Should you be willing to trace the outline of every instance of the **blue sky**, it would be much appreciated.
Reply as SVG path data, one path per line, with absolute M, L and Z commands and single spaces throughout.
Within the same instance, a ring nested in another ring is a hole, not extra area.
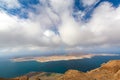
M 27 18 L 27 14 L 28 16 L 27 12 L 24 12 L 20 9 L 29 9 L 34 12 L 37 10 L 32 6 L 39 4 L 41 4 L 42 5 L 40 1 L 38 0 L 18 0 L 19 4 L 20 2 L 21 7 L 19 8 L 16 7 L 12 8 L 8 9 L 10 8 L 0 6 L 0 7 L 9 13 L 9 14 L 16 15 L 22 18 Z M 85 18 L 89 18 L 91 14 L 95 7 L 96 8 L 98 5 L 99 7 L 99 4 L 103 2 L 108 1 L 113 4 L 114 7 L 118 7 L 120 3 L 120 1 L 118 0 L 100 0 L 96 3 L 98 4 L 95 4 L 91 10 L 86 14 Z M 86 8 L 85 6 L 84 8 L 82 1 L 78 0 L 74 0 L 74 7 L 73 5 L 74 9 L 73 7 L 74 11 L 79 11 L 80 10 L 84 11 Z M 18 14 L 21 13 L 21 15 Z
M 9 53 L 13 52 L 17 53 L 20 51 L 28 50 L 26 51 L 31 52 L 35 51 L 51 53 L 52 51 L 59 52 L 81 51 L 96 52 L 102 52 L 102 50 L 106 52 L 119 52 L 120 44 L 120 38 L 116 35 L 119 35 L 120 27 L 120 22 L 119 24 L 120 18 L 120 13 L 119 15 L 120 9 L 120 0 L 67 0 L 60 0 L 62 1 L 54 0 L 4 0 L 0 0 L 0 17 L 1 15 L 0 22 L 0 28 L 0 52 L 3 53 Z

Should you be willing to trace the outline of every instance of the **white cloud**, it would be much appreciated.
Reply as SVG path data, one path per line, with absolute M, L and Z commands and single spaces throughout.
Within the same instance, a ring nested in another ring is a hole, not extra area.
M 120 39 L 118 36 L 119 35 L 120 27 L 119 28 L 120 22 L 119 24 L 120 18 L 120 14 L 119 16 L 120 12 L 120 7 L 116 8 L 112 6 L 113 5 L 108 2 L 105 2 L 101 4 L 94 12 L 92 16 L 92 18 L 89 23 L 88 26 L 92 26 L 90 28 L 93 33 L 96 34 L 96 35 L 99 39 L 100 35 L 102 39 L 106 39 L 102 42 L 105 44 L 110 44 L 108 45 L 116 44 L 116 43 L 120 45 L 119 43 Z
M 80 0 L 83 4 L 84 7 L 89 6 L 90 6 L 97 3 L 99 0 Z
M 16 8 L 20 7 L 20 2 L 19 4 L 18 0 L 0 0 L 0 6 L 10 8 Z
M 74 21 L 74 19 L 68 14 L 64 14 L 66 15 L 62 15 L 62 24 L 59 28 L 60 35 L 63 41 L 64 42 L 69 45 L 71 45 L 78 44 L 79 40 L 78 41 L 78 36 L 80 36 L 80 29 L 81 25 L 80 27 L 79 24 Z
M 0 22 L 1 22 L 0 27 L 0 47 L 7 46 L 5 47 L 20 46 L 36 46 L 40 44 L 42 45 L 44 41 L 41 38 L 43 37 L 43 33 L 44 31 L 39 23 L 32 21 L 29 19 L 21 19 L 15 16 L 11 16 L 7 14 L 4 12 L 0 12 L 0 17 L 1 15 Z
M 99 47 L 100 46 L 110 46 L 108 47 L 113 46 L 120 46 L 119 42 L 120 40 L 120 38 L 118 36 L 120 30 L 119 25 L 120 17 L 119 12 L 120 14 L 120 7 L 117 8 L 113 7 L 111 3 L 107 2 L 104 2 L 100 4 L 95 10 L 92 15 L 92 16 L 87 23 L 82 23 L 82 20 L 80 24 L 80 22 L 76 22 L 71 15 L 67 14 L 65 15 L 67 16 L 63 16 L 63 20 L 62 20 L 63 22 L 59 29 L 60 30 L 60 34 L 63 41 L 64 42 L 69 45 L 78 45 L 84 47 L 95 46 Z
M 72 9 L 73 4 L 73 0 L 58 0 L 60 1 L 54 0 L 49 0 L 52 7 L 54 11 L 56 11 L 58 13 L 63 13 L 61 12 L 70 10 L 71 7 Z
M 55 34 L 56 33 L 51 30 L 50 29 L 53 24 L 53 23 L 57 23 L 55 21 L 59 18 L 47 7 L 42 7 L 45 8 L 45 11 L 41 10 L 43 11 L 39 12 L 39 7 L 38 9 L 38 13 L 37 15 L 33 13 L 29 13 L 29 18 L 27 19 L 22 19 L 16 16 L 13 16 L 8 14 L 3 10 L 0 11 L 0 17 L 1 15 L 0 22 L 1 22 L 0 27 L 0 48 L 19 47 L 23 47 L 23 48 L 27 47 L 31 48 L 29 47 L 39 47 L 41 48 L 39 49 L 44 49 L 40 47 L 47 47 L 49 47 L 45 49 L 47 49 L 51 47 L 53 47 L 58 46 L 61 42 L 61 40 L 59 36 Z M 37 6 L 40 7 L 40 5 Z M 53 17 L 54 16 L 56 17 Z
M 108 2 L 101 3 L 93 12 L 92 16 L 91 17 L 87 23 L 84 23 L 80 18 L 79 22 L 75 20 L 72 14 L 73 8 L 73 0 L 58 0 L 60 1 L 55 0 L 51 0 L 47 1 L 48 0 L 42 0 L 42 7 L 41 5 L 37 5 L 36 7 L 37 11 L 38 12 L 34 13 L 29 12 L 29 14 L 28 19 L 23 19 L 19 18 L 16 16 L 12 16 L 8 14 L 1 10 L 0 13 L 1 18 L 0 19 L 0 48 L 14 48 L 12 49 L 14 52 L 14 49 L 17 50 L 24 48 L 32 50 L 36 50 L 40 49 L 43 50 L 60 49 L 62 45 L 62 47 L 66 50 L 72 49 L 80 49 L 91 47 L 89 48 L 96 46 L 96 47 L 103 46 L 120 46 L 120 38 L 118 37 L 120 29 L 119 24 L 120 26 L 120 7 L 115 8 Z M 92 5 L 95 1 L 90 3 L 86 3 L 87 7 L 88 5 Z M 57 28 L 57 31 L 56 30 L 55 32 L 53 28 Z M 60 33 L 56 35 L 56 32 Z

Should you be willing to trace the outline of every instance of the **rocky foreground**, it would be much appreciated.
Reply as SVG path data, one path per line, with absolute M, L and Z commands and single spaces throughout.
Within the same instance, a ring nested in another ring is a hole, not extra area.
M 40 72 L 36 73 L 31 73 L 27 74 L 24 76 L 19 77 L 12 79 L 6 79 L 0 78 L 0 80 L 120 80 L 120 60 L 114 60 L 110 61 L 107 63 L 102 64 L 101 67 L 87 72 L 85 73 L 80 71 L 74 70 L 69 70 L 66 72 L 64 73 L 66 74 L 51 73 Z

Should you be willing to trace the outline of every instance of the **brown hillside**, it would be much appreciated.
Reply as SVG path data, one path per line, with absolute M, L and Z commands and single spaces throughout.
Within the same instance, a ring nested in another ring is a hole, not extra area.
M 120 80 L 120 60 L 113 60 L 111 61 L 107 62 L 109 63 L 102 64 L 100 68 L 95 69 L 85 73 L 74 70 L 70 70 L 66 72 L 63 76 L 62 76 L 57 80 Z

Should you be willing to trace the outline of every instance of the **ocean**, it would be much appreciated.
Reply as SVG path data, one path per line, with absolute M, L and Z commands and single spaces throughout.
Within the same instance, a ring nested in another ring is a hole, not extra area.
M 48 72 L 63 73 L 70 69 L 74 69 L 79 70 L 84 72 L 89 71 L 96 68 L 100 67 L 100 65 L 104 63 L 109 61 L 110 60 L 119 60 L 120 58 L 120 56 L 95 56 L 97 57 L 93 57 L 89 59 L 88 58 L 76 60 L 63 61 L 59 61 L 47 62 L 43 63 L 34 61 L 18 62 L 13 62 L 7 59 L 0 59 L 0 77 L 7 78 L 11 78 L 19 76 L 26 74 L 30 72 Z

